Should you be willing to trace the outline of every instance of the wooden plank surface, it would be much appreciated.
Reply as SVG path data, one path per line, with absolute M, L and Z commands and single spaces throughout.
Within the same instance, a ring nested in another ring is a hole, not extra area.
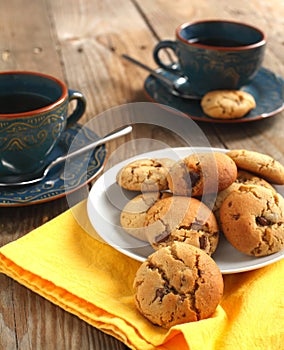
M 158 40 L 174 38 L 174 30 L 180 23 L 206 18 L 222 18 L 240 20 L 260 27 L 267 33 L 268 42 L 264 66 L 284 77 L 284 0 L 231 0 L 180 0 L 176 1 L 160 0 L 29 0 L 0 0 L 0 71 L 22 69 L 39 71 L 57 76 L 65 81 L 69 87 L 82 91 L 86 96 L 88 103 L 86 112 L 81 121 L 86 124 L 95 117 L 114 107 L 130 103 L 147 101 L 143 92 L 143 83 L 147 73 L 122 59 L 121 54 L 126 53 L 156 68 L 151 53 Z M 127 349 L 123 344 L 57 307 L 5 276 L 0 274 L 0 350 L 59 349 L 67 350 L 88 349 Z M 253 123 L 229 125 L 197 123 L 213 147 L 246 148 L 271 154 L 284 164 L 284 146 L 283 113 L 269 119 Z M 14 208 L 0 208 L 0 246 L 18 238 L 67 209 L 68 204 L 64 198 L 34 206 Z M 172 146 L 182 146 L 181 140 L 169 131 L 154 125 L 140 125 L 135 126 L 132 138 L 142 137 L 168 143 Z M 123 139 L 108 146 L 110 153 L 123 143 Z

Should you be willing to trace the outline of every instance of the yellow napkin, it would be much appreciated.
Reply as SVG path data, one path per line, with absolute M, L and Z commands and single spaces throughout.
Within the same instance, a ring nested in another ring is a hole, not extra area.
M 283 349 L 284 339 L 283 327 L 284 323 L 284 260 L 255 271 L 224 276 L 225 288 L 223 300 L 212 317 L 203 321 L 189 323 L 173 327 L 168 331 L 153 325 L 140 315 L 134 306 L 132 283 L 140 263 L 127 257 L 85 232 L 74 217 L 74 212 L 90 227 L 86 213 L 86 202 L 82 202 L 73 209 L 66 212 L 21 238 L 0 248 L 0 271 L 69 312 L 77 316 L 97 328 L 115 337 L 133 349 L 194 350 L 236 350 L 276 350 Z

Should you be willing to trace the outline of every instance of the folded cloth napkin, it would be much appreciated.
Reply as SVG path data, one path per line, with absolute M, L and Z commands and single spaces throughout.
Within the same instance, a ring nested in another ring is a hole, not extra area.
M 201 349 L 232 350 L 236 349 L 247 350 L 257 349 L 262 350 L 283 349 L 284 339 L 284 283 L 284 260 L 254 271 L 224 276 L 225 289 L 223 299 L 213 316 L 205 320 L 179 325 L 168 330 L 152 325 L 136 310 L 133 299 L 133 280 L 140 263 L 122 254 L 100 240 L 96 233 L 89 234 L 91 227 L 86 212 L 86 202 L 84 201 L 21 238 L 8 244 L 0 249 L 0 271 L 6 274 L 53 303 L 84 320 L 95 327 L 115 337 L 133 349 L 194 350 Z M 80 222 L 84 221 L 85 231 L 76 219 L 80 215 Z

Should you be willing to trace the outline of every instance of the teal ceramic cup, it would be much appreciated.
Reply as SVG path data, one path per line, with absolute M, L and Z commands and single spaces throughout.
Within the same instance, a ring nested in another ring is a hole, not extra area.
M 21 71 L 0 72 L 0 178 L 9 175 L 29 174 L 37 171 L 44 166 L 45 159 L 51 152 L 59 140 L 61 135 L 64 130 L 79 120 L 85 111 L 86 105 L 86 100 L 81 92 L 74 90 L 68 89 L 65 83 L 54 77 L 42 73 Z M 72 112 L 68 113 L 68 107 L 71 100 L 76 100 L 76 104 Z
M 238 89 L 245 85 L 249 84 L 254 77 L 261 65 L 263 61 L 266 42 L 266 37 L 263 31 L 247 24 L 232 21 L 222 20 L 205 20 L 180 25 L 176 30 L 176 41 L 164 40 L 159 42 L 154 49 L 153 54 L 154 59 L 159 66 L 164 69 L 188 77 L 190 92 L 194 93 L 201 96 L 211 90 L 226 89 Z M 160 51 L 164 49 L 169 49 L 173 51 L 177 57 L 177 64 L 166 65 L 160 57 Z

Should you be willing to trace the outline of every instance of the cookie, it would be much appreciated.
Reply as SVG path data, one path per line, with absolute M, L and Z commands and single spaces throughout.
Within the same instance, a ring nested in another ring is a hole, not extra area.
M 269 189 L 273 191 L 275 191 L 274 187 L 267 181 L 261 177 L 257 176 L 251 172 L 239 169 L 238 172 L 237 178 L 235 182 L 241 185 L 253 185 L 262 186 Z
M 213 118 L 224 119 L 235 119 L 240 118 L 247 114 L 248 112 L 256 107 L 256 103 L 254 97 L 250 94 L 244 91 L 236 90 L 216 90 L 207 93 L 203 97 L 201 101 L 201 106 L 205 114 Z
M 238 250 L 246 254 L 254 256 L 266 256 L 279 251 L 284 248 L 284 201 L 281 195 L 264 187 L 258 186 L 240 186 L 238 190 L 230 193 L 225 199 L 220 208 L 220 219 L 223 232 L 229 242 Z
M 215 217 L 209 208 L 197 199 L 193 198 L 178 196 L 174 196 L 158 200 L 148 211 L 145 220 L 145 234 L 153 248 L 156 250 L 168 245 L 176 241 L 184 242 L 195 246 L 201 249 L 209 255 L 213 254 L 217 247 L 219 236 L 219 229 Z
M 248 150 L 240 149 L 235 149 L 237 150 L 232 150 L 226 153 L 226 155 L 232 158 L 239 168 L 252 172 L 264 178 L 270 182 L 277 184 L 282 185 L 284 184 L 284 166 L 276 160 L 271 157 L 271 156 L 257 152 Z
M 134 279 L 134 297 L 136 306 L 142 315 L 154 324 L 168 329 L 173 326 L 178 324 L 205 319 L 209 317 L 213 314 L 221 300 L 223 293 L 223 282 L 222 275 L 217 265 L 214 260 L 201 250 L 190 245 L 180 242 L 176 242 L 169 246 L 162 248 L 155 252 L 146 259 L 139 268 Z
M 249 172 L 241 170 L 238 170 L 237 180 L 228 187 L 222 191 L 219 192 L 216 197 L 213 197 L 214 203 L 213 207 L 211 202 L 210 204 L 210 198 L 203 198 L 204 203 L 211 208 L 212 206 L 212 210 L 215 215 L 218 223 L 219 221 L 219 214 L 220 208 L 227 195 L 233 191 L 237 191 L 238 190 L 240 186 L 247 185 L 253 185 L 262 186 L 269 189 L 273 191 L 275 191 L 274 187 L 269 183 L 265 180 Z
M 121 225 L 125 232 L 139 239 L 144 241 L 148 241 L 148 240 L 145 234 L 145 230 L 144 225 L 147 212 L 151 207 L 154 203 L 161 199 L 172 195 L 167 192 L 146 192 L 136 196 L 127 203 L 123 209 L 120 215 L 120 221 Z
M 220 208 L 223 202 L 228 195 L 232 192 L 239 189 L 238 188 L 241 186 L 237 182 L 233 182 L 230 186 L 223 190 L 217 193 L 217 195 L 213 195 L 203 196 L 202 200 L 206 206 L 208 206 L 212 211 L 218 223 L 220 222 Z
M 128 190 L 135 191 L 159 191 L 168 189 L 168 184 L 167 177 L 168 169 L 174 164 L 173 160 L 166 158 L 160 159 L 140 159 L 132 162 L 124 166 L 118 173 L 116 179 L 117 183 L 122 187 Z
M 169 188 L 175 195 L 188 196 L 201 196 L 207 193 L 216 193 L 226 188 L 236 180 L 237 176 L 237 167 L 234 161 L 224 153 L 212 152 L 200 153 L 192 154 L 177 162 L 170 168 L 168 175 L 168 182 Z

